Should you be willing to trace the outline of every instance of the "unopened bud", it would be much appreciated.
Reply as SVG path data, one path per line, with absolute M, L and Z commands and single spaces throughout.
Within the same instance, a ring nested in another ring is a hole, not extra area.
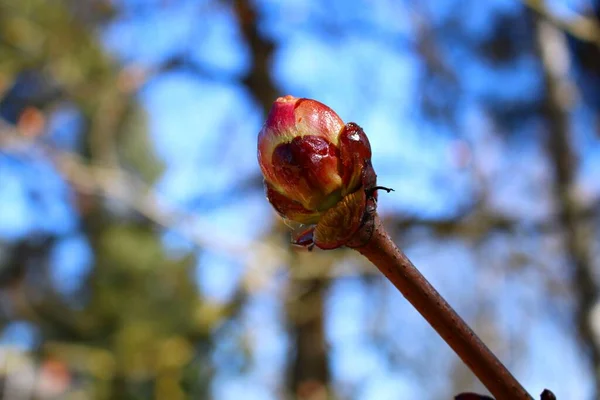
M 267 197 L 277 212 L 286 219 L 303 224 L 316 225 L 319 233 L 315 239 L 315 245 L 325 248 L 338 247 L 361 226 L 367 195 L 375 197 L 376 176 L 371 165 L 371 151 L 368 139 L 361 128 L 353 123 L 344 124 L 340 117 L 329 107 L 315 100 L 286 96 L 276 99 L 258 138 L 258 159 L 265 181 Z M 332 221 L 346 221 L 338 229 L 331 225 Z M 340 213 L 355 213 L 351 216 L 334 216 L 338 209 Z M 318 226 L 325 214 L 327 226 Z M 302 239 L 306 241 L 306 230 Z

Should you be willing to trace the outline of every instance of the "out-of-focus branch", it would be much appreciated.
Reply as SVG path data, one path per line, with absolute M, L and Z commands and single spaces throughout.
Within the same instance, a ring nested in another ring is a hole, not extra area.
M 554 190 L 563 236 L 563 241 L 567 257 L 573 270 L 572 290 L 576 301 L 576 308 L 575 312 L 578 331 L 582 344 L 590 358 L 593 367 L 596 393 L 591 397 L 596 398 L 600 392 L 600 345 L 597 334 L 593 328 L 593 311 L 598 301 L 598 287 L 594 275 L 594 265 L 591 251 L 592 229 L 587 221 L 578 219 L 582 207 L 574 191 L 575 174 L 577 169 L 576 157 L 570 138 L 568 116 L 570 103 L 565 94 L 569 85 L 566 69 L 556 55 L 557 46 L 567 46 L 560 32 L 546 22 L 539 19 L 535 21 L 538 51 L 542 60 L 545 85 L 547 91 L 544 101 L 544 111 L 547 124 L 546 146 L 554 171 Z
M 290 364 L 289 373 L 289 378 L 290 387 L 296 398 L 303 400 L 326 398 L 330 383 L 330 376 L 325 329 L 324 305 L 328 281 L 321 279 L 302 280 L 302 282 L 291 279 L 286 301 L 291 308 L 297 305 L 310 311 L 306 317 L 299 319 L 288 313 L 290 332 L 296 351 Z M 253 56 L 252 66 L 243 81 L 266 115 L 273 101 L 282 94 L 276 88 L 271 76 L 271 62 L 274 45 L 271 39 L 264 37 L 259 31 L 258 13 L 250 0 L 233 0 L 233 9 L 238 19 L 240 28 Z M 303 291 L 303 295 L 300 301 L 291 295 Z M 308 300 L 312 301 L 309 307 L 305 304 Z
M 171 72 L 180 72 L 192 75 L 196 78 L 206 79 L 214 82 L 226 84 L 236 83 L 234 77 L 222 72 L 211 69 L 184 54 L 176 54 L 164 60 L 160 63 L 149 67 L 145 67 L 140 65 L 130 65 L 123 69 L 124 74 L 130 74 L 123 77 L 130 77 L 133 84 L 129 91 L 137 90 L 141 86 L 155 78 L 159 77 L 163 74 Z
M 57 169 L 77 192 L 97 196 L 121 202 L 158 225 L 175 232 L 199 247 L 226 253 L 241 259 L 259 255 L 263 265 L 269 264 L 280 265 L 288 260 L 289 252 L 282 250 L 280 245 L 270 244 L 264 240 L 259 241 L 253 240 L 236 243 L 227 235 L 219 233 L 219 229 L 207 221 L 200 221 L 198 217 L 192 213 L 188 213 L 168 204 L 152 186 L 121 169 L 89 163 L 76 154 L 34 141 L 22 136 L 13 125 L 0 122 L 0 151 L 19 154 L 30 154 L 33 148 L 42 148 Z M 458 214 L 446 217 L 426 218 L 410 215 L 390 216 L 388 222 L 394 235 L 416 228 L 425 228 L 433 234 L 440 237 L 457 235 L 468 238 L 477 238 L 493 232 L 510 233 L 525 232 L 542 235 L 556 233 L 560 227 L 557 217 L 525 224 L 520 220 L 485 209 L 485 204 L 478 202 L 471 207 L 465 209 Z M 291 271 L 292 278 L 302 280 L 354 276 L 373 273 L 372 269 L 368 268 L 358 270 L 346 268 L 325 269 L 308 267 Z M 596 203 L 579 210 L 575 218 L 579 221 L 589 220 L 597 217 L 600 211 L 600 203 Z
M 27 155 L 34 149 L 42 151 L 55 167 L 77 192 L 90 195 L 96 195 L 121 202 L 158 225 L 172 230 L 199 247 L 209 248 L 229 254 L 244 257 L 259 253 L 264 257 L 266 263 L 270 254 L 280 261 L 287 253 L 276 246 L 271 246 L 257 241 L 237 242 L 208 222 L 200 221 L 198 217 L 172 207 L 152 187 L 133 175 L 119 168 L 88 163 L 79 155 L 21 137 L 14 127 L 5 123 L 0 123 L 0 148 L 15 153 Z
M 456 74 L 443 57 L 436 37 L 437 33 L 432 25 L 430 16 L 425 6 L 420 2 L 414 2 L 411 7 L 413 11 L 411 17 L 416 42 L 415 50 L 424 62 L 423 70 L 419 80 L 419 88 L 421 107 L 427 114 L 428 119 L 434 118 L 456 131 L 455 103 L 457 94 L 461 92 L 458 88 L 458 80 Z M 452 99 L 452 102 L 444 101 L 440 99 Z
M 249 270 L 244 283 L 250 291 L 262 285 L 284 265 L 289 265 L 292 254 L 281 247 L 280 243 L 273 242 L 268 239 L 236 241 L 209 221 L 203 221 L 196 215 L 184 211 L 170 204 L 150 185 L 144 182 L 136 176 L 116 167 L 92 164 L 76 154 L 45 144 L 40 140 L 32 140 L 20 133 L 17 128 L 0 120 L 0 153 L 11 154 L 26 157 L 43 157 L 51 162 L 53 166 L 77 193 L 100 197 L 122 204 L 161 227 L 172 231 L 199 248 L 209 248 L 214 251 L 228 255 L 240 261 L 249 263 Z M 335 268 L 322 268 L 319 263 L 312 263 L 304 268 L 290 270 L 290 276 L 294 281 L 326 280 L 336 277 L 345 277 L 375 274 L 373 270 L 362 266 Z
M 412 216 L 406 216 L 393 219 L 390 224 L 395 225 L 394 230 L 400 232 L 416 228 L 426 228 L 437 237 L 446 237 L 457 236 L 468 238 L 481 238 L 491 233 L 514 234 L 522 233 L 529 235 L 551 235 L 561 231 L 561 214 L 557 213 L 532 221 L 524 222 L 518 218 L 490 210 L 483 204 L 478 203 L 464 212 L 446 217 L 439 217 L 428 219 Z M 579 222 L 589 221 L 600 216 L 600 200 L 585 206 L 581 205 L 573 217 Z
M 269 39 L 262 36 L 258 29 L 257 13 L 249 0 L 233 0 L 234 10 L 237 16 L 241 30 L 244 36 L 254 58 L 252 66 L 244 79 L 244 83 L 263 108 L 266 115 L 274 99 L 281 95 L 275 86 L 271 78 L 271 61 L 274 48 L 274 43 Z
M 328 349 L 325 330 L 325 306 L 327 290 L 331 279 L 313 279 L 299 281 L 294 279 L 290 283 L 289 291 L 286 301 L 288 319 L 292 328 L 290 334 L 295 344 L 295 358 L 289 372 L 289 385 L 294 391 L 298 399 L 323 399 L 328 398 L 328 383 L 330 379 L 330 371 L 328 365 Z
M 522 0 L 524 5 L 532 10 L 538 15 L 558 28 L 566 32 L 576 38 L 583 41 L 594 43 L 600 47 L 600 27 L 596 21 L 586 16 L 578 16 L 577 19 L 571 20 L 562 19 L 554 15 L 548 8 L 544 0 Z

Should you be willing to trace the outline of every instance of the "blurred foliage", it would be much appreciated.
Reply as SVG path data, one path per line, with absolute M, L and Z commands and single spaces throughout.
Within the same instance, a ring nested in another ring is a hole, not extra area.
M 4 315 L 5 319 L 29 319 L 38 329 L 40 357 L 62 361 L 76 373 L 72 398 L 77 398 L 78 388 L 83 388 L 90 398 L 162 398 L 207 397 L 211 372 L 208 350 L 211 345 L 211 333 L 229 311 L 204 299 L 193 279 L 195 258 L 191 256 L 173 258 L 166 254 L 156 225 L 131 210 L 117 210 L 103 199 L 76 190 L 69 195 L 80 217 L 79 223 L 91 248 L 93 267 L 80 291 L 67 298 L 53 288 L 48 279 L 48 263 L 43 256 L 35 262 L 26 261 L 35 253 L 46 253 L 62 237 L 44 233 L 13 243 L 4 243 L 1 251 L 6 254 L 1 270 L 19 270 L 2 283 L 5 290 L 21 292 L 23 304 Z M 64 107 L 75 110 L 83 122 L 73 151 L 82 155 L 86 162 L 123 168 L 150 183 L 161 174 L 160 163 L 153 154 L 144 113 L 135 96 L 135 71 L 125 70 L 106 52 L 96 32 L 115 12 L 107 1 L 48 2 L 44 0 L 0 1 L 0 85 L 2 96 L 0 111 L 4 120 L 24 129 L 24 113 L 33 107 L 47 116 Z M 29 264 L 42 279 L 34 282 L 24 264 Z

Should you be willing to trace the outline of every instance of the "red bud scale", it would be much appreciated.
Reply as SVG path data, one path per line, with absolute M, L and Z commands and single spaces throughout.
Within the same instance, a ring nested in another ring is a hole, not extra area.
M 297 243 L 304 245 L 313 243 L 322 248 L 334 248 L 342 246 L 362 225 L 367 202 L 375 199 L 376 175 L 371 164 L 371 151 L 368 138 L 360 127 L 353 123 L 344 124 L 340 117 L 330 108 L 315 100 L 287 96 L 276 99 L 258 136 L 258 161 L 264 176 L 267 198 L 279 214 L 286 219 L 311 226 L 303 231 Z

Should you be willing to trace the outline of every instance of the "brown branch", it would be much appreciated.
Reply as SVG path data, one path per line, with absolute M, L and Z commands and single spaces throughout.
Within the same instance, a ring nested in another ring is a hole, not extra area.
M 245 0 L 235 0 L 233 3 L 233 9 L 238 19 L 241 31 L 250 49 L 254 59 L 251 68 L 243 79 L 244 84 L 262 107 L 266 115 L 271 105 L 273 100 L 281 95 L 279 91 L 275 86 L 271 78 L 271 59 L 275 46 L 273 41 L 262 36 L 258 29 L 257 13 L 251 1 Z
M 580 218 L 583 208 L 574 190 L 576 172 L 578 167 L 577 156 L 572 145 L 569 118 L 570 100 L 564 95 L 569 85 L 567 71 L 560 68 L 561 60 L 556 57 L 556 45 L 560 45 L 561 34 L 542 20 L 536 18 L 535 25 L 537 40 L 537 51 L 542 62 L 544 80 L 547 91 L 543 101 L 544 115 L 547 121 L 546 146 L 554 174 L 554 191 L 564 247 L 568 261 L 573 271 L 572 291 L 576 302 L 575 316 L 580 340 L 591 362 L 595 384 L 595 398 L 600 394 L 600 344 L 593 326 L 593 310 L 598 301 L 599 286 L 595 279 L 595 267 L 592 254 L 591 243 L 593 229 L 590 225 L 590 220 Z
M 387 233 L 377 214 L 374 215 L 374 229 L 368 229 L 368 224 L 357 234 L 367 241 L 366 245 L 354 248 L 371 261 L 394 285 L 428 322 L 465 363 L 493 395 L 499 400 L 508 400 L 531 399 L 528 393 L 445 300 L 416 268 L 402 251 L 398 249 Z M 360 238 L 357 242 L 363 242 Z
M 328 365 L 328 347 L 326 339 L 324 312 L 327 290 L 331 281 L 322 279 L 311 279 L 302 281 L 292 280 L 286 298 L 286 313 L 287 321 L 290 327 L 289 331 L 295 347 L 295 356 L 288 372 L 288 385 L 293 391 L 297 399 L 307 399 L 326 398 L 331 374 Z
M 583 16 L 579 16 L 575 19 L 570 21 L 568 20 L 562 19 L 552 14 L 543 0 L 522 0 L 524 5 L 533 11 L 539 16 L 561 30 L 582 41 L 592 43 L 600 47 L 600 27 L 594 19 Z

